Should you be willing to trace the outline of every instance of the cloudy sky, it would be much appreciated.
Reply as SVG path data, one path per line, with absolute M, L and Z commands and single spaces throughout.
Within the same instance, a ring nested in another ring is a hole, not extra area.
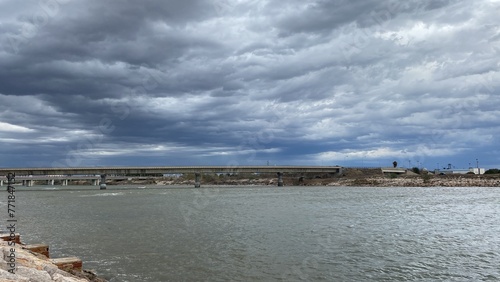
M 368 0 L 153 0 L 149 1 L 73 0 L 0 0 L 0 167 L 38 167 L 129 165 L 145 166 L 167 165 L 300 165 L 390 166 L 395 159 L 401 166 L 444 167 L 449 163 L 458 168 L 475 167 L 477 158 L 481 167 L 500 167 L 500 101 L 500 0 L 420 0 L 416 1 Z

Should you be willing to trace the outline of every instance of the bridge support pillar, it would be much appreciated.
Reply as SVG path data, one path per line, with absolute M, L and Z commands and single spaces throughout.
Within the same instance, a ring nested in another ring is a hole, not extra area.
M 67 186 L 68 184 L 68 179 L 63 179 L 61 185 L 63 186 Z
M 22 180 L 22 186 L 26 186 L 26 180 Z
M 100 185 L 100 190 L 105 190 L 106 188 L 106 176 L 107 176 L 106 174 L 102 174 L 101 176 Z
M 6 177 L 7 177 L 7 191 L 9 192 L 13 191 L 14 187 L 12 185 L 14 184 L 15 180 L 15 174 L 9 172 Z
M 201 187 L 201 183 L 200 179 L 201 175 L 200 173 L 195 173 L 195 188 L 199 188 Z
M 52 185 L 53 187 L 54 183 L 54 179 L 50 179 L 49 181 L 48 179 L 46 184 L 48 185 Z
M 2 180 L 0 180 L 0 186 L 3 186 L 4 181 Z
M 97 180 L 99 179 L 92 179 L 92 184 L 93 186 L 97 186 L 99 181 Z
M 283 177 L 282 179 L 283 174 L 282 172 L 278 172 L 277 174 L 278 178 L 278 186 L 281 187 L 283 186 Z
M 33 186 L 33 182 L 35 181 L 31 180 L 27 180 L 26 185 L 28 187 L 32 187 Z

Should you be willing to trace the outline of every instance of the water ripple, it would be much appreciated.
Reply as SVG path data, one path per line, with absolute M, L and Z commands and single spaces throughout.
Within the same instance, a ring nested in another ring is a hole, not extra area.
M 500 189 L 488 188 L 361 188 L 325 187 L 285 188 L 254 187 L 231 189 L 137 189 L 130 191 L 28 191 L 18 194 L 23 220 L 18 223 L 29 243 L 47 242 L 55 255 L 81 256 L 87 268 L 92 268 L 112 281 L 373 281 L 493 281 L 500 279 L 500 225 L 498 219 L 500 212 Z

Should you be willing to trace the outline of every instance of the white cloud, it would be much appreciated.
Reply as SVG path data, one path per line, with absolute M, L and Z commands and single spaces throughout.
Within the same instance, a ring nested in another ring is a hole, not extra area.
M 32 132 L 35 130 L 26 127 L 8 123 L 2 122 L 0 122 L 0 132 L 12 132 L 23 133 L 28 132 Z
M 348 159 L 351 160 L 372 159 L 401 158 L 407 159 L 407 158 L 431 156 L 435 157 L 451 156 L 457 153 L 456 148 L 430 148 L 426 146 L 420 146 L 411 150 L 398 150 L 388 147 L 384 147 L 366 150 L 348 150 L 337 152 L 333 151 L 320 153 L 315 156 L 317 160 L 326 161 L 336 161 Z

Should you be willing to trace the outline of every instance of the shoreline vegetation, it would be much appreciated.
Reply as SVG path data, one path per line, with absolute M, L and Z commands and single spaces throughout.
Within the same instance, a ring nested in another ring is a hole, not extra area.
M 284 186 L 341 186 L 364 187 L 500 187 L 500 174 L 485 174 L 481 175 L 469 174 L 450 174 L 438 175 L 425 171 L 415 173 L 409 170 L 402 174 L 390 173 L 383 173 L 381 168 L 345 168 L 341 174 L 317 173 L 311 173 L 299 174 L 287 173 L 283 174 L 283 178 Z M 276 175 L 272 173 L 252 174 L 203 174 L 201 177 L 201 186 L 219 186 L 276 186 L 278 180 Z M 125 180 L 108 180 L 107 185 L 195 185 L 194 174 L 186 174 L 167 177 L 163 176 L 153 177 L 142 177 Z M 85 181 L 75 181 L 72 185 L 90 185 L 90 183 Z
M 388 173 L 384 174 L 380 168 L 346 168 L 340 175 L 324 173 L 284 174 L 283 177 L 284 186 L 340 186 L 363 187 L 500 187 L 500 174 L 477 175 L 471 174 L 455 174 L 435 175 L 431 173 L 423 171 L 418 174 L 409 170 L 402 174 Z M 236 186 L 241 185 L 248 186 L 252 185 L 259 186 L 277 186 L 277 178 L 275 174 L 244 174 L 226 175 L 204 174 L 201 178 L 201 185 L 227 185 Z M 188 175 L 190 174 L 177 177 L 159 177 L 140 180 L 137 179 L 111 182 L 107 185 L 118 185 L 122 184 L 131 185 L 194 185 L 194 175 Z

